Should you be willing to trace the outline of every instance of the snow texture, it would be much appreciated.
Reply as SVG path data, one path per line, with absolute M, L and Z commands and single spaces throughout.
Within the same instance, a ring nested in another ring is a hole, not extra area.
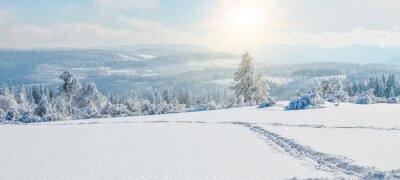
M 278 102 L 275 106 L 262 109 L 255 107 L 236 108 L 201 112 L 131 117 L 22 124 L 7 124 L 0 126 L 0 169 L 0 177 L 7 179 L 212 179 L 303 179 L 311 178 L 328 179 L 400 179 L 400 160 L 399 151 L 400 125 L 397 116 L 400 105 L 394 104 L 373 104 L 365 106 L 346 103 L 328 108 L 293 111 L 285 111 L 283 106 L 289 102 Z

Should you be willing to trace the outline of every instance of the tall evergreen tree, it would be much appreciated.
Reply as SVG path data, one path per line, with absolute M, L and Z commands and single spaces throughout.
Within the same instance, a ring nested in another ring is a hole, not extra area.
M 66 111 L 66 115 L 67 115 L 71 114 L 73 110 L 72 105 L 72 98 L 78 93 L 81 88 L 81 84 L 80 83 L 74 75 L 69 71 L 65 71 L 59 78 L 64 81 L 62 85 L 59 87 L 59 91 L 58 96 L 63 99 L 61 102 L 65 103 Z
M 235 96 L 238 97 L 243 96 L 244 103 L 249 101 L 254 100 L 254 94 L 256 90 L 254 75 L 254 69 L 252 61 L 253 60 L 251 56 L 250 56 L 248 52 L 247 52 L 243 55 L 242 56 L 242 60 L 237 71 L 234 74 L 234 79 L 238 84 L 237 83 L 234 87 L 230 88 L 233 89 L 235 93 Z

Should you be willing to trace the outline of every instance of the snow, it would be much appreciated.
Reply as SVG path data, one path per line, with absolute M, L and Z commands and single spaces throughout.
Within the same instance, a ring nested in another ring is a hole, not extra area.
M 394 169 L 399 169 L 400 161 L 400 143 L 397 142 L 400 137 L 400 129 L 394 130 L 381 130 L 366 128 L 350 128 L 308 127 L 309 128 L 292 126 L 293 127 L 264 125 L 261 127 L 264 127 L 283 136 L 294 139 L 301 144 L 313 147 L 329 154 L 336 154 L 343 155 L 355 161 L 354 163 L 364 166 L 373 166 L 386 171 Z
M 139 54 L 138 56 L 144 59 L 151 59 L 157 57 L 157 56 L 149 54 Z
M 118 53 L 119 54 L 115 54 L 121 59 L 117 59 L 116 61 L 141 61 L 141 59 L 138 59 L 124 54 Z
M 44 126 L 9 126 L 1 131 L 7 141 L 2 141 L 1 150 L 2 163 L 0 167 L 9 171 L 0 171 L 0 176 L 9 179 L 33 179 L 31 177 L 55 179 L 59 178 L 66 179 L 128 179 L 133 176 L 142 179 L 262 179 L 270 177 L 281 179 L 293 176 L 302 177 L 329 177 L 330 173 L 317 171 L 312 167 L 306 166 L 302 161 L 280 153 L 272 149 L 265 148 L 265 143 L 244 129 L 233 125 L 209 124 L 195 124 L 139 123 L 137 124 L 107 124 Z M 31 141 L 21 141 L 22 134 L 29 134 Z
M 285 111 L 284 107 L 289 102 L 279 102 L 273 107 L 260 109 L 256 107 L 235 108 L 222 110 L 152 116 L 51 122 L 22 125 L 0 125 L 0 177 L 7 179 L 180 179 L 260 179 L 317 178 L 351 178 L 355 179 L 381 177 L 395 179 L 400 177 L 400 142 L 400 123 L 398 116 L 399 104 L 383 104 L 361 105 L 344 103 L 329 108 L 292 111 Z

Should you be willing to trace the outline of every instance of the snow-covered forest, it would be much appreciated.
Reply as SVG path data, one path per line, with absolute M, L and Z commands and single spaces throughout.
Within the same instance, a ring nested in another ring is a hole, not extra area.
M 84 119 L 108 117 L 118 117 L 129 116 L 150 115 L 196 111 L 213 110 L 227 108 L 240 107 L 259 104 L 266 101 L 273 101 L 268 95 L 268 86 L 260 75 L 255 76 L 253 70 L 252 58 L 248 54 L 244 54 L 242 63 L 235 76 L 235 80 L 239 83 L 232 88 L 235 92 L 235 98 L 228 100 L 221 95 L 218 99 L 213 99 L 209 97 L 197 97 L 192 94 L 190 89 L 176 93 L 168 90 L 161 91 L 155 90 L 148 93 L 145 97 L 137 95 L 134 91 L 128 96 L 117 95 L 113 94 L 105 95 L 101 94 L 94 83 L 89 83 L 82 85 L 74 74 L 68 70 L 58 77 L 62 83 L 57 89 L 51 89 L 40 86 L 26 87 L 22 85 L 18 87 L 9 86 L 2 89 L 0 99 L 0 112 L 3 122 L 36 122 L 51 121 L 73 119 Z
M 128 94 L 117 94 L 113 93 L 103 94 L 99 92 L 95 83 L 91 82 L 82 84 L 72 71 L 66 71 L 58 77 L 59 81 L 59 86 L 55 88 L 42 86 L 9 85 L 1 88 L 0 97 L 0 117 L 4 123 L 15 122 L 21 122 L 25 123 L 74 119 L 82 119 L 135 116 L 201 111 L 250 106 L 269 107 L 275 104 L 274 96 L 270 96 L 270 92 L 285 88 L 285 83 L 280 84 L 272 83 L 268 78 L 256 73 L 252 57 L 247 53 L 242 56 L 242 60 L 233 76 L 234 85 L 226 88 L 218 88 L 218 96 L 203 94 L 198 95 L 193 93 L 193 89 L 187 88 L 177 91 L 166 89 L 153 89 L 144 93 L 138 93 L 133 90 Z M 400 84 L 397 80 L 395 74 L 370 76 L 366 81 L 365 78 L 356 79 L 343 76 L 324 76 L 320 78 L 312 79 L 298 87 L 289 102 L 286 110 L 295 110 L 321 107 L 326 102 L 334 103 L 345 102 L 360 104 L 388 103 L 395 104 L 400 103 L 398 96 L 400 95 Z M 334 73 L 329 70 L 320 69 L 314 71 L 314 75 Z M 308 76 L 305 70 L 301 74 Z M 297 70 L 294 74 L 301 73 Z

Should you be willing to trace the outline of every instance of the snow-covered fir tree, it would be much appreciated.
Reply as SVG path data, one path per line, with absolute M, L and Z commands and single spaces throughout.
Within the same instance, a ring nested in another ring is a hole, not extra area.
M 268 88 L 265 82 L 260 75 L 255 76 L 254 74 L 253 59 L 247 51 L 242 57 L 242 60 L 237 71 L 234 74 L 234 79 L 237 84 L 230 89 L 234 90 L 235 96 L 240 99 L 243 98 L 243 102 L 251 105 L 256 103 L 260 103 L 265 100 L 268 96 Z
M 59 87 L 59 91 L 58 96 L 63 99 L 61 102 L 65 103 L 66 111 L 65 113 L 68 115 L 71 115 L 69 114 L 73 113 L 72 101 L 73 96 L 74 96 L 78 93 L 81 88 L 81 84 L 80 83 L 74 75 L 70 71 L 66 71 L 59 77 L 63 82 L 63 84 Z
M 231 88 L 234 90 L 236 97 L 243 96 L 245 102 L 249 101 L 254 99 L 255 86 L 254 75 L 254 69 L 252 61 L 253 60 L 251 56 L 250 56 L 248 52 L 247 52 L 243 55 L 242 56 L 242 60 L 237 71 L 234 74 L 234 79 L 238 84 Z
M 102 95 L 102 94 L 98 92 L 96 85 L 94 83 L 90 83 L 85 87 L 80 89 L 74 97 L 72 103 L 73 103 L 73 107 L 76 108 L 77 115 L 84 118 L 92 118 L 101 117 L 101 113 L 103 108 L 107 105 L 107 98 Z

